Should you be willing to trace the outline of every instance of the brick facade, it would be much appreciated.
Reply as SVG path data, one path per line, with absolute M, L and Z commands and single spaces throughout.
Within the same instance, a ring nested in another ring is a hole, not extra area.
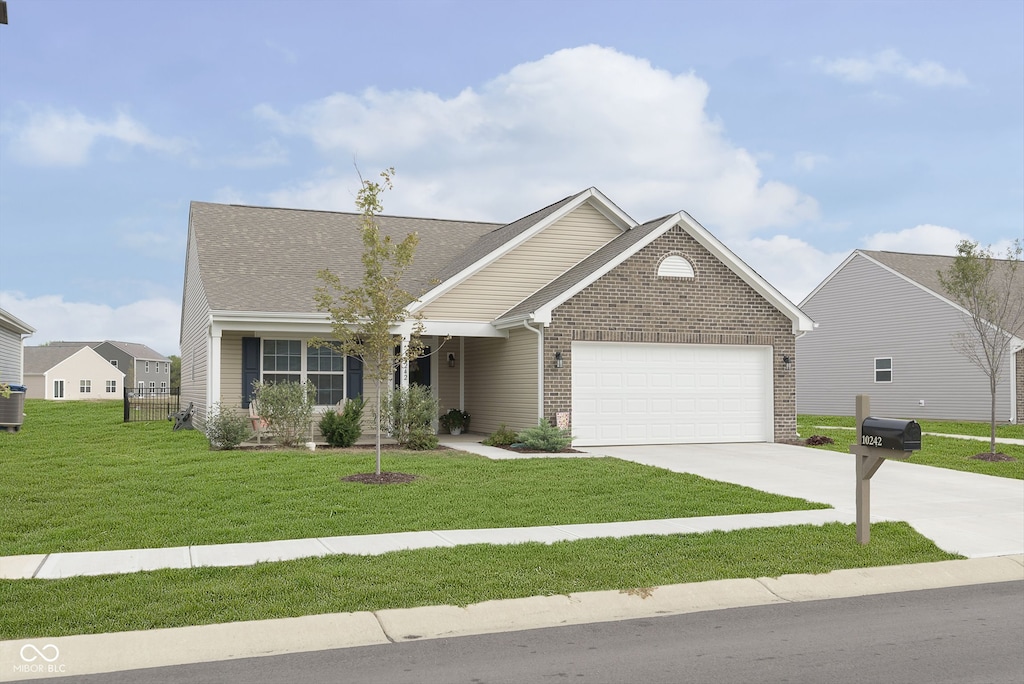
M 677 225 L 553 311 L 551 325 L 544 330 L 544 415 L 553 422 L 556 412 L 571 411 L 572 341 L 594 341 L 750 345 L 765 345 L 773 347 L 774 441 L 796 439 L 796 366 L 784 368 L 783 355 L 795 359 L 795 338 L 791 321 Z M 694 278 L 668 278 L 656 276 L 660 261 L 671 253 L 683 256 L 694 266 Z M 558 350 L 563 356 L 563 367 L 557 370 L 551 361 Z

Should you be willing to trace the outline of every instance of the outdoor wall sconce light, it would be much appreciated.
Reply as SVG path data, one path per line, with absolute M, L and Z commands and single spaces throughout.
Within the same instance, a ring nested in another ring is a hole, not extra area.
M 792 360 L 790 356 L 786 355 L 784 355 L 782 360 L 783 360 L 784 367 L 788 370 L 790 366 Z
M 563 359 L 561 351 L 556 351 L 554 356 L 555 362 L 555 368 L 563 368 Z
M 447 358 L 448 366 L 451 367 L 455 367 L 456 363 L 456 358 L 454 353 L 448 353 Z

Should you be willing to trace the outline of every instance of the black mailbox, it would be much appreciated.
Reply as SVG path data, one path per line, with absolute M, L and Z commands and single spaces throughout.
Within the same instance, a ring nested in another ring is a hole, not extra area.
M 903 451 L 912 451 L 921 450 L 921 427 L 916 421 L 873 417 L 868 417 L 863 420 L 861 428 L 861 445 Z

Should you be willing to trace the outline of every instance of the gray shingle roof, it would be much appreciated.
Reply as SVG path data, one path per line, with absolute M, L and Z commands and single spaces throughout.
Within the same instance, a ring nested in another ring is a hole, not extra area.
M 141 360 L 156 360 L 170 362 L 169 358 L 163 355 L 144 344 L 110 340 L 99 343 L 94 343 L 90 344 L 94 349 L 104 343 L 110 344 L 118 348 L 134 358 Z
M 198 265 L 210 308 L 214 310 L 307 313 L 317 312 L 313 297 L 319 269 L 329 268 L 350 286 L 359 284 L 363 271 L 360 214 L 258 207 L 192 202 L 189 222 L 198 243 Z M 412 232 L 420 234 L 414 262 L 403 285 L 414 296 L 425 290 L 445 271 L 446 266 L 484 235 L 499 228 L 501 224 L 387 216 L 381 215 L 377 220 L 382 233 L 399 241 Z
M 95 343 L 79 342 L 52 342 L 44 346 L 24 346 L 24 374 L 42 374 L 68 358 L 85 347 L 90 347 Z
M 949 298 L 939 279 L 938 272 L 947 270 L 955 261 L 955 257 L 882 251 L 858 250 L 866 255 L 945 298 Z M 1024 299 L 1024 265 L 1020 265 L 1013 281 L 1013 287 L 1019 298 Z M 993 262 L 997 268 L 1006 268 L 1010 262 L 1002 259 L 994 259 Z

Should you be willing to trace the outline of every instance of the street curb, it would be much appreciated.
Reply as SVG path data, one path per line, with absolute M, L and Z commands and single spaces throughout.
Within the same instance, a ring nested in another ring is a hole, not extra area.
M 721 580 L 625 590 L 599 591 L 483 602 L 464 607 L 440 606 L 336 614 L 117 633 L 0 641 L 0 682 L 47 677 L 69 676 L 410 641 L 689 613 L 741 607 L 1024 580 L 1024 554 L 895 566 L 837 570 L 823 575 L 797 574 L 771 578 Z

